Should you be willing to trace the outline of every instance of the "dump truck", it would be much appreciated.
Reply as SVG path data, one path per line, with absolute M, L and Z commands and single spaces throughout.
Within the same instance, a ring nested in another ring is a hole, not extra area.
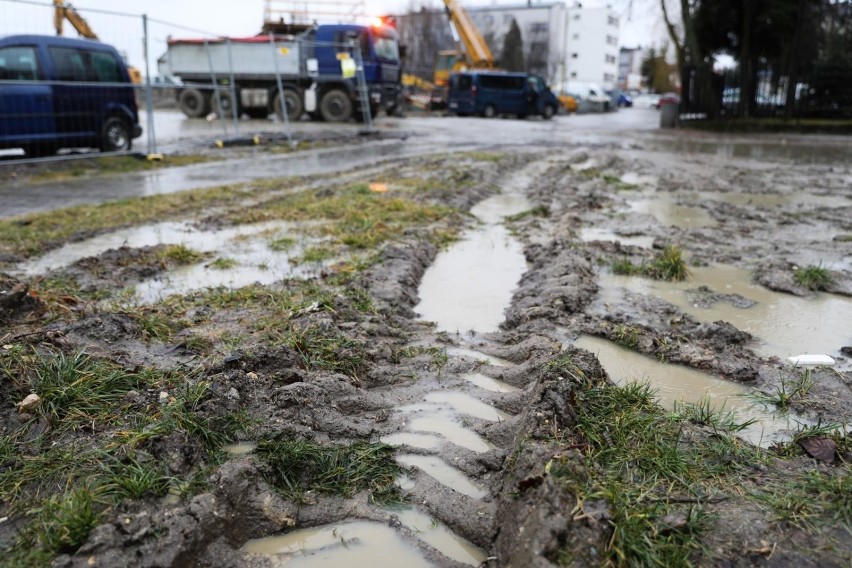
M 399 42 L 396 29 L 377 23 L 373 25 L 349 24 L 315 25 L 295 34 L 278 34 L 270 32 L 246 38 L 168 39 L 167 50 L 158 60 L 159 74 L 179 79 L 177 101 L 180 109 L 187 117 L 201 117 L 213 112 L 229 115 L 236 103 L 238 113 L 256 117 L 265 117 L 274 112 L 282 116 L 286 108 L 288 118 L 296 121 L 305 111 L 313 118 L 334 122 L 345 122 L 354 117 L 362 118 L 362 98 L 356 71 L 360 57 L 371 116 L 381 108 L 391 115 L 399 103 L 401 95 Z

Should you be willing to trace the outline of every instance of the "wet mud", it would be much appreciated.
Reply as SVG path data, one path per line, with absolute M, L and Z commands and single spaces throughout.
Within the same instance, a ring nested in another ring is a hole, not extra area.
M 321 262 L 299 261 L 306 250 L 330 239 L 310 223 L 236 222 L 227 211 L 202 211 L 186 221 L 118 231 L 61 244 L 42 257 L 9 262 L 0 283 L 3 365 L 4 472 L 23 471 L 23 453 L 35 455 L 60 442 L 85 450 L 120 447 L 119 463 L 158 464 L 171 489 L 104 506 L 81 542 L 46 552 L 54 566 L 572 566 L 633 565 L 619 541 L 623 514 L 590 426 L 592 393 L 647 379 L 666 413 L 686 412 L 679 405 L 731 411 L 750 423 L 710 462 L 736 465 L 735 481 L 711 493 L 653 493 L 653 535 L 686 543 L 699 508 L 702 547 L 683 546 L 689 563 L 700 565 L 842 565 L 852 553 L 846 507 L 833 525 L 804 524 L 749 496 L 790 476 L 823 475 L 848 488 L 850 451 L 841 430 L 852 421 L 851 242 L 833 237 L 851 234 L 850 166 L 763 160 L 761 155 L 697 152 L 682 160 L 666 149 L 602 145 L 514 154 L 491 153 L 453 158 L 409 158 L 349 175 L 364 194 L 375 179 L 409 200 L 463 213 L 419 222 L 370 250 L 369 262 L 353 244 Z M 38 358 L 80 352 L 107 360 L 128 372 L 143 370 L 159 377 L 121 392 L 123 422 L 142 426 L 131 444 L 124 428 L 109 422 L 62 429 L 54 417 L 18 405 L 39 382 L 28 380 Z M 270 441 L 295 440 L 327 449 L 362 442 L 392 449 L 391 469 L 397 468 L 394 498 L 383 501 L 374 489 L 287 491 L 263 451 Z M 682 283 L 664 283 L 612 273 L 615 261 L 649 262 L 670 243 L 682 249 L 692 275 Z M 35 502 L 37 490 L 24 484 L 19 496 L 1 501 L 0 544 L 22 547 L 30 515 L 20 504 Z M 722 428 L 692 414 L 673 445 L 699 449 L 723 436 Z M 796 440 L 801 427 L 832 424 L 816 438 L 837 444 L 819 459 Z M 826 266 L 831 283 L 818 293 L 797 282 L 795 267 Z M 790 365 L 785 357 L 801 353 L 829 354 L 837 366 L 804 369 Z M 252 196 L 246 206 L 259 220 L 286 188 L 275 188 L 275 197 Z M 180 404 L 192 419 L 170 429 L 157 426 Z M 163 254 L 172 245 L 188 246 L 202 255 L 186 262 Z M 213 441 L 198 437 L 199 424 L 228 433 Z M 186 386 L 204 386 L 203 395 L 187 402 Z M 317 199 L 334 192 L 309 181 Z M 232 257 L 237 264 L 222 263 L 215 277 L 211 262 Z M 285 251 L 269 244 L 292 239 Z

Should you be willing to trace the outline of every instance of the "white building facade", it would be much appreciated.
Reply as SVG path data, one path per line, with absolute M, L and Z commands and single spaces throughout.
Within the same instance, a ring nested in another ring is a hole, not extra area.
M 554 86 L 565 82 L 592 83 L 608 89 L 617 86 L 619 63 L 619 18 L 617 12 L 608 6 L 585 6 L 578 2 L 569 5 L 563 2 L 543 3 L 529 3 L 523 4 L 466 8 L 487 42 L 494 47 L 501 46 L 493 53 L 499 60 L 502 40 L 508 32 L 512 19 L 516 20 L 521 30 L 525 59 L 528 63 L 529 71 L 544 75 Z

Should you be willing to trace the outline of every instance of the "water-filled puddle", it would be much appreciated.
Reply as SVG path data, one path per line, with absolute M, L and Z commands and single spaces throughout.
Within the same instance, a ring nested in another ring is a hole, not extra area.
M 220 258 L 233 261 L 234 265 L 221 267 L 211 266 L 212 258 L 201 263 L 179 267 L 171 271 L 140 283 L 136 288 L 136 298 L 142 302 L 152 302 L 172 294 L 210 287 L 223 286 L 235 288 L 257 282 L 267 284 L 288 276 L 297 276 L 305 273 L 305 268 L 290 264 L 291 255 L 300 253 L 298 246 L 289 252 L 272 250 L 269 244 L 273 239 L 287 234 L 293 225 L 282 222 L 271 222 L 237 226 L 209 231 L 199 231 L 187 223 L 164 222 L 156 224 L 120 230 L 79 242 L 69 243 L 22 266 L 22 270 L 29 275 L 67 266 L 83 258 L 99 255 L 109 250 L 127 246 L 137 248 L 166 244 L 181 245 L 202 253 L 214 253 Z
M 658 177 L 651 175 L 645 175 L 634 172 L 626 172 L 621 176 L 620 181 L 626 184 L 637 186 L 655 186 L 658 182 Z
M 584 227 L 579 230 L 578 235 L 581 240 L 585 242 L 598 241 L 615 242 L 619 242 L 625 245 L 633 245 L 645 248 L 651 248 L 655 237 L 643 235 L 627 237 L 619 235 L 608 229 L 593 227 Z
M 442 484 L 458 492 L 476 499 L 481 499 L 487 495 L 487 491 L 473 482 L 460 471 L 450 466 L 438 457 L 406 454 L 396 456 L 397 461 L 401 464 L 408 467 L 416 467 Z
M 394 511 L 403 525 L 415 532 L 417 537 L 450 558 L 458 562 L 475 566 L 479 566 L 486 558 L 485 553 L 480 549 L 451 531 L 443 525 L 435 521 L 429 516 L 414 509 L 403 509 L 405 510 Z
M 607 340 L 589 336 L 581 336 L 573 345 L 595 353 L 613 381 L 620 385 L 638 381 L 650 383 L 661 405 L 670 410 L 678 403 L 698 403 L 706 399 L 715 410 L 733 411 L 739 421 L 755 419 L 756 423 L 737 434 L 751 443 L 764 446 L 787 437 L 788 432 L 795 429 L 802 420 L 792 416 L 772 412 L 749 398 L 750 390 L 744 385 L 716 378 L 704 373 L 678 365 L 664 364 L 638 353 L 622 348 Z
M 727 321 L 738 329 L 749 332 L 760 339 L 755 349 L 760 355 L 784 358 L 801 354 L 836 354 L 842 346 L 852 343 L 852 299 L 826 294 L 803 298 L 771 291 L 752 283 L 749 271 L 731 266 L 691 267 L 692 277 L 686 281 L 677 283 L 650 280 L 642 278 L 600 274 L 601 300 L 605 302 L 616 300 L 622 296 L 621 288 L 634 292 L 656 296 L 672 304 L 701 321 Z M 738 308 L 723 300 L 707 307 L 697 305 L 687 290 L 695 289 L 705 285 L 717 294 L 736 294 L 758 303 L 748 308 Z
M 489 355 L 485 354 L 481 352 L 465 348 L 457 348 L 448 348 L 446 351 L 449 356 L 470 358 L 479 361 L 486 363 L 492 366 L 501 367 L 505 367 L 514 365 L 510 361 Z
M 706 211 L 698 207 L 677 204 L 674 197 L 668 194 L 657 194 L 653 197 L 632 200 L 628 203 L 632 212 L 652 215 L 662 225 L 688 229 L 717 226 L 717 221 Z
M 497 380 L 480 373 L 466 373 L 461 375 L 461 378 L 470 382 L 480 388 L 494 392 L 503 393 L 516 392 L 520 390 L 520 389 L 502 381 Z
M 484 453 L 489 451 L 495 447 L 492 444 L 474 432 L 455 422 L 453 419 L 439 416 L 425 416 L 412 419 L 408 426 L 411 431 L 418 432 L 425 432 L 437 434 L 445 438 L 450 442 L 456 445 L 478 453 Z
M 443 391 L 435 391 L 427 394 L 425 398 L 428 402 L 448 404 L 458 413 L 490 421 L 503 421 L 510 417 L 510 416 L 485 403 L 471 396 L 461 392 Z
M 356 568 L 396 568 L 403 566 L 415 568 L 432 566 L 415 548 L 405 542 L 397 532 L 385 524 L 365 521 L 356 521 L 314 528 L 296 530 L 284 535 L 268 537 L 249 541 L 240 550 L 246 552 L 277 556 L 286 567 L 337 568 L 343 566 Z
M 656 140 L 649 143 L 649 148 L 669 152 L 699 153 L 715 155 L 721 157 L 749 158 L 753 159 L 782 161 L 788 163 L 849 163 L 852 159 L 852 151 L 847 144 L 829 145 L 811 145 L 767 143 L 762 144 L 751 141 L 745 142 L 724 142 L 708 140 L 681 140 Z
M 399 446 L 403 445 L 423 449 L 436 449 L 441 445 L 442 441 L 441 437 L 425 434 L 414 433 L 406 432 L 399 432 L 380 437 L 380 442 L 395 446 Z
M 512 194 L 499 194 L 483 201 L 472 208 L 471 213 L 483 221 L 483 226 L 468 232 L 460 240 L 441 252 L 424 274 L 418 292 L 421 301 L 414 309 L 423 319 L 435 322 L 438 331 L 457 332 L 475 331 L 480 333 L 497 331 L 504 318 L 504 311 L 511 301 L 511 295 L 526 267 L 522 246 L 500 222 L 503 217 L 530 209 L 530 204 L 525 198 Z

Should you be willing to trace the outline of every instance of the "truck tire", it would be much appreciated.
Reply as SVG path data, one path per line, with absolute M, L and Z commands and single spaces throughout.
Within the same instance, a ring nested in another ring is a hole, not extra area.
M 130 127 L 125 119 L 114 116 L 109 118 L 103 123 L 100 146 L 100 149 L 105 152 L 130 151 L 132 144 L 132 133 Z
M 320 112 L 323 118 L 327 122 L 345 122 L 350 120 L 353 115 L 353 107 L 352 102 L 348 95 L 345 91 L 338 89 L 332 89 L 324 94 L 320 103 Z
M 209 113 L 209 100 L 206 94 L 197 89 L 182 89 L 178 96 L 178 105 L 180 110 L 189 118 L 196 118 L 204 116 Z
M 303 104 L 299 93 L 291 89 L 284 89 L 284 100 L 286 105 L 288 120 L 293 121 L 298 121 L 303 113 Z M 284 116 L 281 104 L 281 100 L 280 94 L 276 94 L 274 98 L 273 107 L 279 119 L 283 120 Z
M 233 98 L 230 90 L 221 90 L 217 97 L 215 93 L 211 95 L 211 101 L 213 109 L 220 119 L 230 118 L 232 114 L 233 104 Z

